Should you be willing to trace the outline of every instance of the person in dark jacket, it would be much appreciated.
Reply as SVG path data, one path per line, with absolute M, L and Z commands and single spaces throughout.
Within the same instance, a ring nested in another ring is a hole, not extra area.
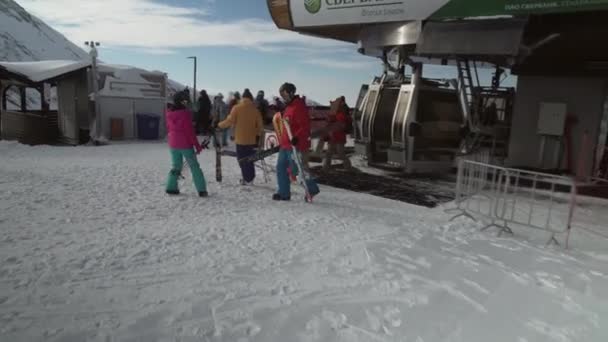
M 271 106 L 273 111 L 276 113 L 277 112 L 281 112 L 284 110 L 285 106 L 284 104 L 279 97 L 275 97 L 272 106 Z
M 187 87 L 181 91 L 187 99 L 187 106 L 189 107 L 192 103 L 193 99 L 191 98 L 190 89 Z
M 240 93 L 237 91 L 229 94 L 228 107 L 228 113 L 231 113 L 233 108 L 241 101 L 241 97 Z M 233 141 L 235 140 L 234 133 L 233 129 L 230 129 L 230 140 Z
M 219 93 L 214 99 L 212 111 L 212 127 L 216 128 L 221 121 L 225 120 L 228 114 L 228 108 L 227 104 L 223 101 L 223 94 Z M 221 145 L 225 147 L 228 145 L 228 130 L 224 129 L 221 133 Z
M 237 91 L 236 93 L 235 91 L 229 99 L 228 106 L 228 112 L 230 113 L 233 107 L 237 105 L 240 101 L 241 100 L 241 96 L 239 92 Z
M 262 118 L 265 125 L 268 125 L 272 122 L 272 118 L 268 116 L 269 108 L 269 104 L 267 100 L 265 99 L 265 95 L 264 91 L 260 90 L 257 94 L 255 102 L 256 106 L 257 107 L 259 112 L 262 114 Z
M 341 96 L 340 99 L 340 100 L 342 103 L 342 107 L 343 111 L 346 116 L 350 116 L 351 115 L 350 108 L 346 102 L 345 96 Z
M 209 97 L 206 90 L 202 90 L 198 99 L 198 117 L 197 128 L 205 135 L 209 133 L 210 126 L 211 122 L 211 111 L 212 105 Z

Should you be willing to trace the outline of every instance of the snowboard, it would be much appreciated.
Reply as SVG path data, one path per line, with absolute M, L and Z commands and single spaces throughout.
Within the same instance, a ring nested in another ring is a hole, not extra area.
M 214 145 L 216 154 L 215 168 L 216 168 L 215 174 L 216 176 L 216 181 L 220 183 L 222 182 L 222 170 L 221 161 L 222 153 L 221 136 L 222 132 L 219 130 L 215 130 L 213 134 Z
M 248 157 L 242 158 L 238 160 L 239 163 L 246 162 L 256 162 L 264 159 L 279 152 L 280 150 L 280 146 L 273 146 L 271 148 L 259 151 L 253 155 Z M 317 138 L 321 136 L 325 135 L 333 129 L 332 125 L 324 128 L 311 132 L 311 138 Z
M 262 160 L 270 156 L 279 152 L 280 148 L 279 146 L 275 146 L 269 149 L 259 151 L 256 153 L 248 157 L 242 158 L 238 160 L 239 163 L 248 162 L 254 162 Z

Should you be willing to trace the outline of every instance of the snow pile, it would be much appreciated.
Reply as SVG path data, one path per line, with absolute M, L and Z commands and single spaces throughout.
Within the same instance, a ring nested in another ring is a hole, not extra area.
M 19 74 L 34 82 L 39 82 L 54 78 L 71 72 L 89 67 L 92 62 L 85 60 L 81 61 L 61 60 L 49 60 L 45 61 L 25 62 L 0 62 L 0 68 L 3 68 L 11 72 Z
M 260 176 L 253 187 L 238 187 L 239 172 L 235 158 L 224 157 L 224 184 L 214 183 L 214 152 L 205 150 L 199 159 L 208 180 L 211 198 L 197 198 L 189 173 L 181 184 L 183 195 L 170 199 L 161 191 L 170 164 L 166 146 L 155 143 L 73 148 L 28 147 L 0 140 L 0 340 L 9 341 L 605 341 L 608 334 L 608 274 L 606 245 L 589 245 L 583 233 L 576 237 L 577 246 L 571 251 L 543 246 L 543 241 L 516 231 L 516 237 L 497 238 L 492 232 L 479 232 L 480 224 L 464 219 L 446 224 L 448 217 L 441 208 L 431 209 L 325 187 L 314 205 L 305 204 L 298 188 L 292 202 L 276 203 L 270 199 L 275 184 L 264 184 Z M 589 204 L 585 207 L 593 221 L 606 215 L 606 206 Z

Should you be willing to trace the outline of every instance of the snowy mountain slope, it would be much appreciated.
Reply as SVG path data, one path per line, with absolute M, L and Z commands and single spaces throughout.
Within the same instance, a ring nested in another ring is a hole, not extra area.
M 546 238 L 532 238 L 530 230 L 516 231 L 514 237 L 497 237 L 492 231 L 480 232 L 482 224 L 464 219 L 448 223 L 449 216 L 439 208 L 433 210 L 323 186 L 315 204 L 305 204 L 297 187 L 292 202 L 276 203 L 269 198 L 275 189 L 275 180 L 265 185 L 259 176 L 254 187 L 236 186 L 241 175 L 235 158 L 224 157 L 224 184 L 213 181 L 214 151 L 204 151 L 198 158 L 208 180 L 209 198 L 197 197 L 188 171 L 180 185 L 183 195 L 170 198 L 163 193 L 164 181 L 171 166 L 165 143 L 123 144 L 101 147 L 29 147 L 0 140 L 0 341 L 177 341 L 252 342 L 399 341 L 536 342 L 573 341 L 605 342 L 608 335 L 608 272 L 606 241 L 591 248 L 581 231 L 573 230 L 572 250 L 544 246 Z M 596 224 L 605 226 L 606 203 L 586 205 L 583 216 L 597 216 Z
M 87 52 L 68 40 L 61 34 L 53 29 L 38 18 L 30 14 L 22 7 L 13 0 L 0 0 L 0 60 L 9 61 L 31 61 L 65 59 L 72 60 L 76 60 L 88 58 Z

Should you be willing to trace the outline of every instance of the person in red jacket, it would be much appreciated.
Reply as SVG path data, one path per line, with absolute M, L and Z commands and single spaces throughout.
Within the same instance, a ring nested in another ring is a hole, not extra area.
M 284 83 L 278 91 L 285 102 L 286 106 L 284 110 L 283 118 L 289 121 L 293 136 L 291 140 L 285 128 L 281 129 L 281 133 L 279 139 L 280 149 L 276 167 L 278 186 L 278 191 L 273 196 L 273 200 L 284 201 L 290 200 L 291 196 L 288 168 L 293 172 L 298 172 L 297 168 L 292 157 L 294 146 L 300 155 L 308 151 L 311 145 L 310 130 L 310 119 L 307 107 L 303 99 L 296 95 L 296 86 L 290 83 Z M 314 180 L 308 179 L 306 182 L 311 195 L 313 196 L 319 193 L 319 188 Z
M 329 145 L 325 157 L 323 168 L 327 170 L 330 168 L 333 157 L 333 155 L 337 154 L 339 159 L 343 160 L 343 167 L 347 169 L 351 167 L 350 161 L 345 152 L 346 136 L 346 129 L 348 125 L 352 124 L 349 119 L 348 113 L 346 113 L 347 108 L 345 106 L 343 97 L 339 97 L 332 105 L 332 111 L 328 117 L 328 125 L 330 129 L 329 140 Z

